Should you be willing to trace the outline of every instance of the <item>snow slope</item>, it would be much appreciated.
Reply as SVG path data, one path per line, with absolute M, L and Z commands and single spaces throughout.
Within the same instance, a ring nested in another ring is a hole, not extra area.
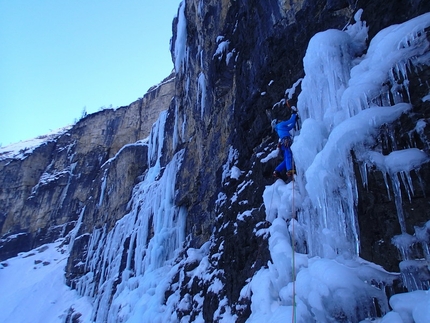
M 44 245 L 34 250 L 21 254 L 16 257 L 3 261 L 0 265 L 0 309 L 0 322 L 63 322 L 69 313 L 69 309 L 72 305 L 82 314 L 81 319 L 88 322 L 91 314 L 92 306 L 89 299 L 79 296 L 75 290 L 71 290 L 65 283 L 64 270 L 68 255 L 67 247 L 61 240 L 51 244 Z

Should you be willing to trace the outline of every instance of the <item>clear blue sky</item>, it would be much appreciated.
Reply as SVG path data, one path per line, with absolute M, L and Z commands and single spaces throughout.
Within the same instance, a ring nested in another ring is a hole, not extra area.
M 0 143 L 4 146 L 22 140 L 30 139 L 70 124 L 80 117 L 84 108 L 89 113 L 97 111 L 103 106 L 122 106 L 130 104 L 145 93 L 149 87 L 157 84 L 172 71 L 173 65 L 169 49 L 172 32 L 172 21 L 176 14 L 181 0 L 0 0 Z

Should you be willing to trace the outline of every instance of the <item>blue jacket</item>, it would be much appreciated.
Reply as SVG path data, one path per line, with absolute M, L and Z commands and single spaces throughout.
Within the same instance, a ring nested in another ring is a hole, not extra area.
M 289 120 L 283 121 L 279 123 L 275 126 L 275 129 L 279 137 L 280 138 L 289 137 L 290 135 L 289 131 L 294 128 L 296 120 L 297 114 L 292 114 Z

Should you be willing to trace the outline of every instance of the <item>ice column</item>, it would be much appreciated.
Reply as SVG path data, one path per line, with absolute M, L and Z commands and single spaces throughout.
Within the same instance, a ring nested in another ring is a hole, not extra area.
M 338 30 L 328 30 L 317 34 L 310 40 L 304 60 L 305 77 L 302 82 L 302 91 L 298 99 L 298 105 L 299 113 L 303 121 L 303 127 L 292 148 L 297 164 L 298 173 L 306 173 L 306 190 L 309 197 L 305 203 L 309 205 L 303 208 L 302 217 L 307 227 L 310 253 L 331 257 L 344 251 L 358 254 L 358 231 L 355 213 L 357 190 L 350 151 L 355 143 L 347 141 L 357 138 L 354 132 L 347 133 L 347 127 L 352 126 L 353 131 L 357 129 L 354 123 L 343 124 L 343 122 L 352 116 L 349 110 L 342 105 L 342 97 L 350 79 L 350 72 L 354 64 L 355 56 L 362 53 L 367 35 L 367 28 L 364 23 L 360 21 L 361 11 L 356 16 L 357 23 L 348 27 L 346 32 Z M 334 136 L 329 136 L 331 131 L 338 131 Z
M 304 119 L 311 118 L 322 123 L 326 126 L 327 130 L 331 130 L 335 124 L 346 117 L 340 103 L 342 94 L 348 83 L 350 70 L 352 66 L 352 59 L 349 48 L 350 42 L 350 37 L 347 33 L 337 30 L 328 30 L 317 34 L 310 40 L 306 54 L 303 61 L 306 75 L 302 82 L 302 91 L 299 97 L 298 107 L 301 118 Z
M 185 12 L 186 5 L 185 1 L 181 1 L 179 8 L 178 17 L 177 32 L 174 51 L 175 57 L 175 61 L 174 63 L 176 74 L 181 74 L 184 70 L 186 61 L 187 49 L 186 45 L 187 39 L 187 24 Z

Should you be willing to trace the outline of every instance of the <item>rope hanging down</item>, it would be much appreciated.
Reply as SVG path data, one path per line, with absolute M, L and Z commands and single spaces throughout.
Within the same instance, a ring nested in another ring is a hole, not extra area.
M 294 196 L 295 192 L 295 182 L 294 175 L 291 176 L 293 176 L 292 183 L 292 217 L 291 215 L 292 219 L 291 218 L 292 224 L 292 257 L 292 281 L 293 285 L 292 294 L 293 292 L 292 299 L 293 304 L 292 317 L 292 323 L 296 323 L 296 289 L 295 291 L 296 284 L 296 280 L 295 259 L 295 224 L 294 226 L 295 218 L 295 200 Z M 295 169 L 294 164 L 294 158 L 293 161 L 293 169 Z
M 293 306 L 292 315 L 292 323 L 296 323 L 296 281 L 295 258 L 295 224 L 294 226 L 295 218 L 295 184 L 294 173 L 292 176 L 292 213 L 291 217 L 292 229 L 291 237 L 292 243 L 291 242 L 292 252 L 292 282 L 293 286 L 292 291 L 292 308 Z M 269 208 L 269 210 L 271 210 L 274 192 L 275 191 L 272 191 L 270 203 Z M 293 170 L 295 169 L 294 160 L 293 158 L 292 162 Z

